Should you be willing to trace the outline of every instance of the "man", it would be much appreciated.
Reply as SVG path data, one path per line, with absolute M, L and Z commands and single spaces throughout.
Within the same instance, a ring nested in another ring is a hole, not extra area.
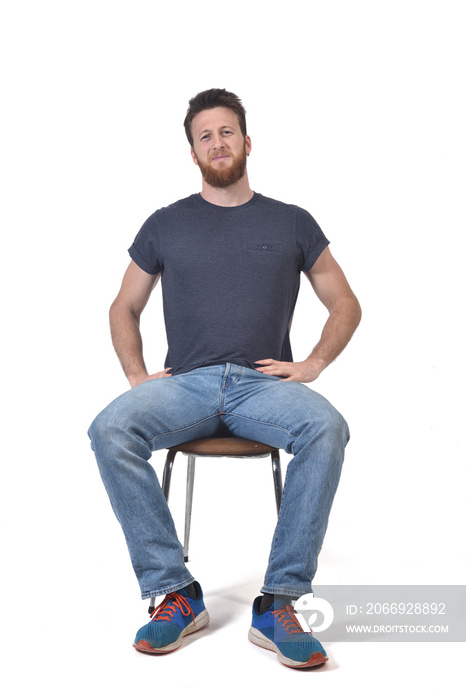
M 300 628 L 290 603 L 310 591 L 350 433 L 342 416 L 321 396 L 307 387 L 344 349 L 360 320 L 360 307 L 342 271 L 328 250 L 328 241 L 310 214 L 301 208 L 263 197 L 250 189 L 245 161 L 251 150 L 243 106 L 235 94 L 213 88 L 192 98 L 184 124 L 193 160 L 202 173 L 202 192 L 155 212 L 142 227 L 129 251 L 132 258 L 110 312 L 112 341 L 132 389 L 109 405 L 94 421 L 89 432 L 101 474 L 117 517 L 122 525 L 143 598 L 165 595 L 149 622 L 136 633 L 135 649 L 156 654 L 179 648 L 184 636 L 205 626 L 209 620 L 200 585 L 186 567 L 171 515 L 154 471 L 148 462 L 153 451 L 207 436 L 234 435 L 282 448 L 295 456 L 289 463 L 281 507 L 263 587 L 253 604 L 253 617 L 249 637 L 254 643 L 277 652 L 282 664 L 299 668 L 324 663 L 328 657 L 318 641 Z M 289 338 L 289 331 L 302 270 L 329 313 L 321 338 L 307 359 L 293 362 Z M 149 375 L 143 357 L 139 321 L 146 303 L 161 277 L 168 350 L 165 369 Z

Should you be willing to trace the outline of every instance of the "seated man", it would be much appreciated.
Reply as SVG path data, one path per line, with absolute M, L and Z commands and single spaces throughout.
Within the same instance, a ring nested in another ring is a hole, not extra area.
M 297 668 L 323 663 L 328 657 L 317 639 L 300 628 L 290 602 L 312 591 L 312 583 L 349 437 L 346 422 L 327 400 L 307 387 L 345 348 L 360 320 L 360 307 L 343 273 L 329 251 L 326 237 L 308 211 L 254 193 L 249 186 L 246 162 L 252 144 L 246 130 L 245 111 L 237 96 L 219 88 L 197 94 L 190 102 L 184 125 L 194 161 L 202 173 L 202 191 L 153 213 L 143 225 L 129 250 L 132 259 L 110 312 L 112 341 L 132 389 L 115 400 L 95 419 L 88 433 L 113 509 L 123 529 L 143 598 L 166 596 L 136 636 L 135 649 L 156 654 L 178 649 L 184 636 L 205 626 L 209 620 L 200 586 L 186 566 L 171 514 L 152 466 L 148 462 L 153 451 L 207 436 L 232 435 L 278 447 L 293 455 L 288 467 L 279 517 L 260 596 L 254 602 L 249 638 L 256 644 L 277 652 L 283 664 Z M 294 363 L 290 346 L 289 329 L 303 271 L 329 314 L 320 339 L 308 358 Z M 144 362 L 139 324 L 141 313 L 161 277 L 168 351 L 164 370 L 149 375 Z

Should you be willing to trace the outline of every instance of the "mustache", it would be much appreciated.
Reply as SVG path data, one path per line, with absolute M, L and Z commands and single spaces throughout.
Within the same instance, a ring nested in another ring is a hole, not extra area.
M 210 157 L 210 161 L 214 160 L 216 158 L 226 156 L 231 156 L 230 152 L 226 149 L 222 147 L 221 149 L 215 149 L 215 151 Z

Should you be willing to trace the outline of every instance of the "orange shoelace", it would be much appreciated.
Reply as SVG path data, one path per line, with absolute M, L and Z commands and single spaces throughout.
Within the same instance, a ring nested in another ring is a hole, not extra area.
M 274 611 L 271 611 L 272 616 L 276 616 L 277 622 L 281 623 L 282 625 L 289 634 L 296 634 L 303 633 L 303 630 L 298 621 L 295 614 L 293 607 L 290 605 L 285 605 L 284 607 Z
M 176 611 L 180 610 L 183 616 L 187 616 L 191 615 L 194 622 L 194 614 L 191 607 L 184 596 L 181 595 L 176 591 L 165 596 L 164 600 L 157 606 L 151 614 L 151 620 L 171 621 Z

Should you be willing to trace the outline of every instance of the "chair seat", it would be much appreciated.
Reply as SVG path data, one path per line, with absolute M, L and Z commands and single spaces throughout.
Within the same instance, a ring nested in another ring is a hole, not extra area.
M 200 456 L 230 456 L 243 457 L 270 454 L 275 448 L 264 444 L 246 439 L 234 437 L 210 438 L 199 439 L 180 444 L 171 449 L 188 454 L 192 454 Z

